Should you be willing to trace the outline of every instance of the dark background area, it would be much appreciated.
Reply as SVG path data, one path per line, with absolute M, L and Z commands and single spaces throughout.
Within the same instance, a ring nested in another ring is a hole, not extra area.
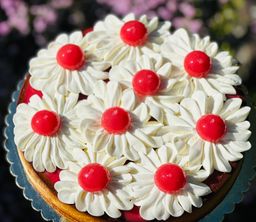
M 11 94 L 15 89 L 18 82 L 24 75 L 28 68 L 28 62 L 30 58 L 34 56 L 39 48 L 43 47 L 58 34 L 62 32 L 70 32 L 76 29 L 84 29 L 90 27 L 99 19 L 103 18 L 107 13 L 111 12 L 121 16 L 133 11 L 138 15 L 145 13 L 151 16 L 157 15 L 162 19 L 172 21 L 172 29 L 184 27 L 193 32 L 197 32 L 203 35 L 209 34 L 213 40 L 218 42 L 222 50 L 230 50 L 234 57 L 240 62 L 241 66 L 239 73 L 243 79 L 245 85 L 248 89 L 252 100 L 256 102 L 256 72 L 256 5 L 255 1 L 236 0 L 207 0 L 203 1 L 159 0 L 126 0 L 122 1 L 110 0 L 85 0 L 81 1 L 77 0 L 0 0 L 0 117 L 0 128 L 4 128 L 4 118 L 7 112 L 7 107 L 10 101 Z M 33 210 L 29 201 L 24 198 L 21 190 L 16 186 L 14 178 L 9 171 L 9 165 L 5 159 L 6 154 L 3 148 L 0 151 L 0 222 L 43 221 L 39 213 Z M 256 182 L 246 194 L 244 199 L 235 209 L 234 213 L 226 216 L 225 221 L 228 222 L 242 221 L 246 218 L 255 216 L 256 204 Z M 1 136 L 1 143 L 5 139 Z

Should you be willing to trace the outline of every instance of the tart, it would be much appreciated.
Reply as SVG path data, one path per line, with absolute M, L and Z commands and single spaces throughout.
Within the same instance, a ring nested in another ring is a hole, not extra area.
M 183 29 L 170 32 L 170 22 L 159 22 L 157 18 L 149 19 L 145 16 L 136 19 L 132 13 L 120 19 L 113 15 L 109 15 L 103 20 L 96 23 L 91 31 L 84 34 L 78 30 L 70 34 L 61 34 L 44 49 L 40 50 L 35 58 L 31 59 L 26 77 L 19 98 L 14 119 L 14 138 L 22 165 L 29 181 L 47 203 L 62 217 L 69 221 L 131 221 L 157 220 L 174 221 L 197 221 L 211 212 L 225 197 L 238 177 L 243 161 L 243 154 L 251 148 L 250 137 L 250 123 L 247 119 L 250 108 L 237 92 L 242 80 L 236 73 L 239 67 L 234 62 L 228 51 L 221 52 L 215 42 L 211 42 L 209 37 L 202 38 Z

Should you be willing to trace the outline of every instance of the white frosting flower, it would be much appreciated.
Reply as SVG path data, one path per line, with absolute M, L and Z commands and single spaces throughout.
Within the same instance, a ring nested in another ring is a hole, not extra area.
M 170 62 L 164 63 L 163 58 L 159 54 L 155 54 L 154 58 L 144 55 L 137 60 L 132 60 L 125 62 L 113 67 L 110 71 L 109 76 L 110 80 L 115 80 L 119 82 L 126 87 L 131 88 L 140 96 L 142 101 L 148 106 L 149 112 L 152 117 L 161 122 L 163 122 L 164 116 L 165 111 L 175 111 L 176 105 L 175 103 L 180 101 L 183 98 L 177 94 L 180 92 L 176 92 L 173 87 L 178 80 L 179 76 L 175 76 L 175 73 L 172 72 L 172 66 Z M 136 84 L 141 90 L 141 92 L 136 92 Z M 152 74 L 157 77 L 154 79 L 152 78 Z M 155 84 L 155 82 L 159 82 L 159 85 Z M 143 75 L 139 75 L 143 73 Z
M 30 82 L 33 87 L 37 89 L 49 92 L 55 92 L 57 91 L 62 94 L 67 94 L 68 92 L 81 93 L 87 95 L 92 92 L 92 85 L 94 81 L 101 79 L 107 79 L 107 73 L 103 71 L 110 66 L 104 62 L 97 62 L 95 57 L 92 52 L 92 50 L 88 50 L 89 47 L 84 38 L 81 31 L 75 31 L 69 35 L 65 34 L 61 34 L 52 42 L 48 45 L 47 49 L 42 49 L 38 52 L 37 56 L 30 61 L 29 73 L 31 74 Z
M 130 160 L 138 159 L 138 150 L 145 153 L 153 147 L 159 147 L 162 143 L 161 137 L 154 137 L 157 131 L 162 125 L 154 121 L 150 121 L 150 115 L 147 107 L 144 103 L 136 104 L 136 97 L 131 89 L 122 90 L 121 86 L 118 82 L 112 81 L 106 83 L 102 81 L 98 81 L 94 87 L 94 94 L 88 96 L 87 100 L 80 101 L 76 110 L 77 114 L 82 121 L 81 126 L 86 140 L 95 152 L 102 150 L 106 150 L 108 154 L 120 157 L 122 154 Z
M 130 168 L 124 165 L 127 159 L 123 157 L 117 159 L 108 155 L 104 152 L 92 153 L 94 152 L 84 152 L 81 150 L 76 150 L 75 155 L 77 158 L 77 162 L 69 162 L 69 168 L 60 172 L 60 181 L 53 185 L 58 193 L 59 200 L 67 204 L 75 204 L 75 206 L 79 211 L 86 212 L 94 216 L 101 216 L 105 213 L 113 218 L 117 218 L 121 216 L 120 210 L 130 210 L 133 206 L 127 186 L 131 181 L 132 177 L 130 174 Z M 91 184 L 94 185 L 103 185 L 96 191 L 88 191 Z M 105 178 L 107 173 L 110 179 L 105 181 L 99 178 L 100 175 Z M 96 169 L 103 167 L 107 170 L 104 172 Z M 98 175 L 93 175 L 97 171 Z
M 208 174 L 209 176 L 213 171 L 215 169 L 222 172 L 230 172 L 232 169 L 229 161 L 237 161 L 243 157 L 242 152 L 249 150 L 252 146 L 248 140 L 251 134 L 249 130 L 250 124 L 246 119 L 250 111 L 250 107 L 246 106 L 241 108 L 242 100 L 239 98 L 235 98 L 229 99 L 223 102 L 221 94 L 217 94 L 212 97 L 207 96 L 203 91 L 196 91 L 192 96 L 192 98 L 186 98 L 181 101 L 180 105 L 180 110 L 179 117 L 171 114 L 168 117 L 169 126 L 167 127 L 169 132 L 163 136 L 164 141 L 170 141 L 176 144 L 177 151 L 182 157 L 191 163 L 197 164 L 201 164 Z
M 189 35 L 185 29 L 179 29 L 167 38 L 164 44 L 162 44 L 161 49 L 162 54 L 174 64 L 178 69 L 177 71 L 180 75 L 180 83 L 176 86 L 183 91 L 184 96 L 191 96 L 192 93 L 197 90 L 204 90 L 209 96 L 217 93 L 226 94 L 236 94 L 236 91 L 234 87 L 241 84 L 241 78 L 235 74 L 239 67 L 232 65 L 232 58 L 227 51 L 218 52 L 218 45 L 214 42 L 210 42 L 210 38 L 206 37 L 202 39 L 197 34 Z
M 14 140 L 18 149 L 24 152 L 24 155 L 27 161 L 33 162 L 33 166 L 36 171 L 41 172 L 45 170 L 49 172 L 54 172 L 56 168 L 65 169 L 67 166 L 67 161 L 74 160 L 71 154 L 71 150 L 76 149 L 83 149 L 83 142 L 80 138 L 80 134 L 78 125 L 76 122 L 76 116 L 74 112 L 74 109 L 77 103 L 78 98 L 78 94 L 70 94 L 65 97 L 57 93 L 53 98 L 45 93 L 42 99 L 37 95 L 31 96 L 29 104 L 22 103 L 17 106 L 17 109 L 13 119 L 14 121 Z
M 192 206 L 197 207 L 201 207 L 203 203 L 201 197 L 210 193 L 211 191 L 209 187 L 195 179 L 194 175 L 202 173 L 196 168 L 187 168 L 185 164 L 181 164 L 175 157 L 170 148 L 162 147 L 155 151 L 153 150 L 147 155 L 140 153 L 141 159 L 139 163 L 129 163 L 129 165 L 133 170 L 134 181 L 130 186 L 135 205 L 140 207 L 140 214 L 144 219 L 149 220 L 157 219 L 158 220 L 166 220 L 171 216 L 178 217 L 182 215 L 185 211 L 191 213 L 192 211 Z
M 170 26 L 170 22 L 165 22 L 159 23 L 157 16 L 150 20 L 144 14 L 137 21 L 134 14 L 130 14 L 121 19 L 120 19 L 113 15 L 109 15 L 102 21 L 97 22 L 94 27 L 92 32 L 88 33 L 85 37 L 88 39 L 88 43 L 92 45 L 96 48 L 96 53 L 101 56 L 102 59 L 109 62 L 113 65 L 125 60 L 129 60 L 132 59 L 136 61 L 138 57 L 144 54 L 151 54 L 153 50 L 155 52 L 160 52 L 160 44 L 162 44 L 166 36 L 170 35 L 169 30 Z

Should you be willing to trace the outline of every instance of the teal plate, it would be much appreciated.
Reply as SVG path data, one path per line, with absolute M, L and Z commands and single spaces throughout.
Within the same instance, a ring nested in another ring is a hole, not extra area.
M 4 147 L 7 153 L 6 159 L 10 164 L 10 170 L 11 174 L 15 177 L 17 186 L 23 190 L 23 194 L 26 199 L 30 201 L 33 209 L 40 212 L 44 220 L 49 221 L 60 222 L 60 217 L 40 196 L 34 189 L 28 181 L 19 158 L 16 146 L 14 142 L 14 135 L 13 131 L 14 127 L 13 120 L 13 116 L 15 112 L 18 98 L 23 82 L 21 80 L 18 85 L 17 90 L 13 93 L 12 97 L 12 101 L 9 105 L 8 110 L 8 114 L 5 119 L 6 127 L 4 131 L 5 138 Z M 249 190 L 250 185 L 256 174 L 255 170 L 256 166 L 256 112 L 253 108 L 249 116 L 249 120 L 251 123 L 251 128 L 252 134 L 250 140 L 252 144 L 252 148 L 244 154 L 244 160 L 242 165 L 241 170 L 233 186 L 219 205 L 206 216 L 199 221 L 201 222 L 218 222 L 223 221 L 225 215 L 233 212 L 236 204 L 241 202 L 243 198 L 245 192 Z M 251 101 L 247 102 L 252 108 Z

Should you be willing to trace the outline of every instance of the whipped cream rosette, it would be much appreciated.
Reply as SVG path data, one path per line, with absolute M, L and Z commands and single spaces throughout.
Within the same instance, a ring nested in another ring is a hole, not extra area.
M 232 58 L 229 53 L 230 52 L 224 51 L 218 52 L 218 46 L 216 42 L 211 42 L 209 36 L 202 38 L 200 38 L 198 34 L 189 34 L 185 29 L 179 29 L 170 36 L 166 38 L 164 43 L 161 47 L 161 53 L 177 67 L 177 71 L 180 75 L 180 83 L 176 87 L 182 92 L 184 96 L 191 96 L 192 93 L 197 90 L 201 90 L 205 91 L 207 95 L 212 95 L 218 93 L 224 96 L 226 94 L 236 94 L 235 86 L 240 85 L 242 81 L 240 77 L 236 74 L 235 74 L 239 67 L 232 64 Z
M 179 105 L 180 108 L 179 115 L 170 114 L 167 119 L 169 126 L 165 130 L 166 134 L 163 135 L 164 141 L 170 141 L 176 144 L 177 152 L 183 160 L 187 160 L 190 164 L 201 164 L 206 171 L 210 175 L 214 169 L 223 172 L 230 172 L 232 168 L 229 161 L 235 161 L 240 160 L 243 156 L 242 152 L 249 150 L 252 146 L 248 140 L 251 134 L 249 128 L 251 123 L 246 120 L 251 108 L 247 106 L 241 107 L 243 101 L 239 98 L 234 98 L 223 101 L 221 95 L 217 94 L 211 97 L 206 95 L 203 91 L 196 91 L 191 98 L 184 98 Z
M 149 20 L 145 14 L 138 19 L 135 18 L 134 14 L 130 14 L 121 19 L 118 18 L 114 15 L 109 15 L 102 21 L 97 22 L 93 28 L 93 31 L 86 35 L 86 39 L 88 40 L 88 44 L 92 45 L 95 49 L 97 55 L 101 56 L 102 60 L 109 62 L 113 65 L 117 64 L 122 61 L 129 60 L 137 60 L 141 55 L 146 54 L 150 54 L 153 52 L 159 52 L 160 46 L 163 42 L 166 37 L 170 35 L 169 28 L 170 30 L 170 22 L 159 22 L 157 16 Z
M 76 115 L 74 111 L 78 98 L 78 94 L 70 94 L 65 97 L 59 94 L 55 94 L 53 97 L 45 93 L 41 99 L 38 95 L 31 96 L 29 104 L 22 103 L 17 106 L 17 109 L 13 119 L 15 125 L 14 130 L 15 135 L 14 140 L 19 149 L 24 152 L 24 155 L 27 161 L 32 162 L 34 169 L 39 172 L 46 170 L 49 172 L 54 172 L 57 167 L 61 169 L 67 168 L 67 162 L 74 160 L 70 150 L 77 149 L 82 149 L 84 146 L 84 141 L 82 141 L 80 134 Z
M 97 56 L 94 55 L 93 51 L 87 43 L 81 31 L 75 31 L 69 35 L 67 34 L 60 34 L 54 41 L 50 43 L 46 49 L 41 49 L 35 58 L 31 59 L 30 64 L 29 73 L 31 74 L 30 83 L 36 89 L 49 92 L 50 93 L 57 91 L 62 94 L 67 94 L 68 92 L 81 93 L 87 95 L 92 92 L 92 85 L 96 80 L 103 79 L 107 79 L 108 75 L 104 70 L 108 68 L 109 64 L 97 60 Z
M 147 105 L 149 110 L 149 114 L 155 119 L 163 123 L 165 112 L 168 111 L 175 111 L 177 107 L 176 106 L 176 102 L 179 102 L 183 97 L 179 95 L 179 91 L 177 93 L 173 87 L 178 80 L 179 80 L 180 76 L 175 74 L 172 70 L 172 64 L 169 62 L 164 62 L 163 56 L 156 54 L 151 57 L 144 55 L 137 60 L 132 60 L 125 62 L 123 62 L 118 65 L 114 66 L 110 71 L 109 76 L 110 80 L 114 80 L 119 82 L 127 88 L 132 88 L 135 93 L 139 99 Z
M 132 89 L 123 90 L 121 86 L 118 82 L 112 81 L 106 83 L 103 81 L 98 81 L 94 86 L 94 94 L 89 95 L 87 99 L 79 102 L 76 108 L 76 112 L 80 119 L 81 123 L 81 130 L 87 143 L 92 144 L 91 147 L 95 152 L 105 150 L 109 155 L 113 155 L 119 157 L 123 155 L 130 160 L 135 160 L 139 158 L 138 153 L 140 151 L 146 153 L 153 147 L 159 147 L 162 143 L 162 138 L 154 136 L 162 124 L 155 121 L 151 121 L 150 118 L 149 110 L 144 103 L 139 103 L 136 101 L 136 97 Z
M 87 212 L 94 216 L 101 216 L 105 213 L 113 218 L 117 218 L 121 216 L 121 210 L 130 210 L 133 206 L 130 193 L 127 185 L 131 182 L 132 178 L 129 167 L 125 165 L 126 159 L 123 157 L 118 159 L 110 156 L 104 152 L 100 152 L 94 153 L 90 151 L 74 150 L 74 155 L 77 161 L 68 163 L 68 170 L 62 170 L 60 174 L 60 181 L 55 184 L 55 188 L 58 194 L 58 198 L 63 202 L 67 204 L 75 204 L 76 209 L 83 212 Z
M 201 207 L 203 203 L 201 197 L 210 193 L 211 191 L 207 185 L 201 182 L 194 176 L 199 176 L 205 172 L 199 170 L 198 167 L 187 167 L 187 165 L 177 160 L 173 150 L 164 146 L 156 150 L 152 150 L 147 155 L 140 153 L 140 161 L 136 163 L 132 162 L 128 164 L 132 169 L 134 181 L 130 186 L 135 205 L 140 207 L 140 214 L 144 220 L 167 220 L 170 216 L 179 217 L 185 212 L 192 213 L 192 206 L 197 207 Z

